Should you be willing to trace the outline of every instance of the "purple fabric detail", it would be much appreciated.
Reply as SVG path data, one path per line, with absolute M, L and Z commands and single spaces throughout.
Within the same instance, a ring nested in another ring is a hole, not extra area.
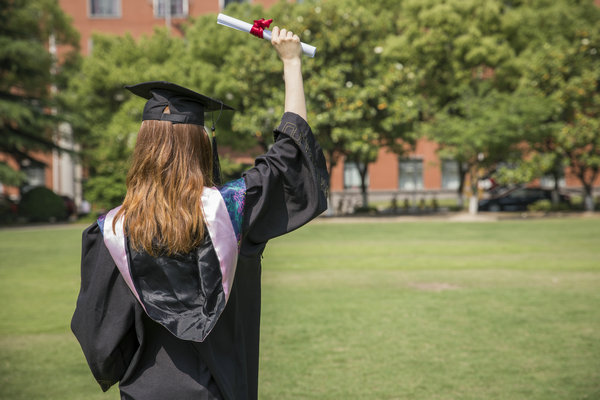
M 238 252 L 241 245 L 241 234 L 245 201 L 246 191 L 246 187 L 244 177 L 236 180 L 228 182 L 219 189 L 219 191 L 225 202 L 229 216 L 233 226 L 238 245 Z
M 104 242 L 115 263 L 126 283 L 138 301 L 145 310 L 145 307 L 138 294 L 133 283 L 129 268 L 126 250 L 126 239 L 124 234 L 122 217 L 116 223 L 114 232 L 112 227 L 114 218 L 121 206 L 120 206 L 108 212 L 102 222 L 102 230 L 104 238 Z
M 106 214 L 102 214 L 97 220 L 97 223 L 100 228 L 100 232 L 101 230 L 102 234 L 104 234 L 103 229 L 104 231 L 104 224 L 106 216 Z
M 212 243 L 220 263 L 223 289 L 226 300 L 228 300 L 233 282 L 237 264 L 238 250 L 236 237 L 232 222 L 229 217 L 228 210 L 225 202 L 219 191 L 215 188 L 204 187 L 202 194 L 202 202 L 205 220 Z

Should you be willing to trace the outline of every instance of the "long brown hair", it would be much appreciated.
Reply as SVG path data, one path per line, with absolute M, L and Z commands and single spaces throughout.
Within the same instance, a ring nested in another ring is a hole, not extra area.
M 144 250 L 152 255 L 186 253 L 199 245 L 204 237 L 205 229 L 201 198 L 203 187 L 212 185 L 212 154 L 211 143 L 208 135 L 202 126 L 186 124 L 173 124 L 167 121 L 148 120 L 143 122 L 139 131 L 126 183 L 127 191 L 122 207 L 116 215 L 113 224 L 113 230 L 119 217 L 124 217 L 124 225 L 131 247 L 135 250 Z

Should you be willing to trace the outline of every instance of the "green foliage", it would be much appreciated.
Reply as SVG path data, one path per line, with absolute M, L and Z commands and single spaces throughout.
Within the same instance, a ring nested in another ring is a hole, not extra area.
M 16 211 L 17 207 L 11 200 L 4 196 L 0 196 L 0 224 L 8 224 L 13 223 L 16 219 L 17 215 Z
M 528 206 L 528 210 L 533 212 L 537 211 L 548 212 L 552 210 L 552 202 L 549 200 L 540 200 Z
M 249 167 L 241 163 L 236 162 L 230 158 L 226 156 L 223 157 L 220 157 L 220 164 L 223 182 L 228 182 L 228 181 L 237 179 L 241 177 L 243 172 Z
M 368 206 L 364 207 L 365 206 L 359 206 L 354 209 L 354 213 L 360 215 L 368 214 L 369 215 L 374 215 L 378 214 L 379 211 L 378 211 L 377 207 L 372 206 Z
M 63 12 L 56 0 L 3 0 L 0 9 L 0 151 L 11 155 L 18 161 L 28 158 L 30 150 L 49 150 L 57 148 L 53 139 L 59 118 L 48 111 L 57 107 L 57 103 L 49 91 L 52 86 L 59 87 L 64 83 L 64 71 L 77 62 L 77 57 L 72 54 L 66 57 L 66 64 L 58 65 L 48 50 L 49 39 L 53 38 L 56 44 L 77 47 L 78 35 L 71 25 L 69 19 Z M 0 180 L 5 183 L 13 185 L 23 182 L 23 176 L 3 164 Z
M 403 79 L 389 75 L 384 82 L 381 78 L 383 45 L 390 29 L 389 11 L 381 1 L 371 4 L 350 0 L 312 1 L 294 5 L 282 2 L 268 10 L 275 24 L 297 32 L 302 40 L 317 47 L 317 55 L 314 59 L 304 58 L 303 63 L 309 122 L 326 154 L 331 168 L 343 157 L 366 166 L 376 160 L 380 145 L 395 145 L 397 139 L 405 137 L 407 129 L 403 129 L 402 124 L 407 124 L 417 115 L 404 112 L 405 107 L 396 106 L 407 101 L 408 95 L 399 96 L 398 88 Z M 231 52 L 226 64 L 226 74 L 238 78 L 230 80 L 232 86 L 230 91 L 241 99 L 241 112 L 234 114 L 232 129 L 243 133 L 248 137 L 254 136 L 264 148 L 271 142 L 270 130 L 277 122 L 283 110 L 283 95 L 280 62 L 271 47 L 266 42 L 247 39 L 245 46 Z M 231 10 L 233 16 L 243 19 L 252 19 L 252 9 L 247 6 Z
M 548 153 L 541 153 L 533 152 L 526 161 L 522 160 L 514 159 L 511 164 L 501 164 L 494 173 L 494 177 L 497 182 L 502 185 L 509 186 L 526 183 L 540 177 L 540 172 L 550 171 L 551 172 L 556 171 L 556 175 L 557 180 L 564 176 L 560 173 L 562 167 L 558 170 L 554 169 L 561 160 L 556 154 Z
M 452 0 L 408 1 L 403 3 L 402 12 L 396 23 L 397 36 L 389 36 L 386 60 L 397 65 L 401 71 L 407 71 L 407 78 L 415 83 L 415 89 L 418 99 L 409 104 L 418 106 L 421 122 L 418 126 L 419 131 L 439 144 L 441 158 L 456 159 L 461 167 L 462 173 L 458 194 L 462 194 L 463 180 L 467 171 L 471 177 L 471 190 L 477 192 L 477 178 L 489 173 L 499 161 L 504 161 L 515 157 L 517 144 L 529 133 L 522 126 L 534 126 L 545 117 L 543 104 L 530 103 L 530 93 L 512 93 L 513 84 L 506 78 L 514 68 L 515 51 L 507 40 L 503 27 L 504 5 L 502 1 Z
M 571 206 L 567 203 L 563 203 L 553 204 L 551 200 L 540 200 L 528 206 L 528 210 L 534 212 L 538 211 L 547 213 L 553 211 L 567 211 L 571 210 Z
M 572 170 L 579 179 L 584 188 L 584 209 L 587 211 L 594 211 L 593 185 L 600 172 L 600 119 L 600 109 L 591 115 L 587 115 L 581 112 L 576 112 L 572 121 L 564 126 L 555 136 L 558 149 L 567 159 Z M 596 91 L 595 97 L 600 100 L 600 91 Z
M 538 0 L 516 1 L 439 0 L 419 1 L 408 0 L 402 3 L 402 11 L 396 23 L 397 35 L 388 39 L 387 60 L 410 70 L 418 83 L 416 87 L 424 122 L 418 128 L 440 145 L 440 156 L 456 159 L 470 173 L 472 190 L 476 192 L 478 176 L 488 176 L 504 162 L 517 167 L 501 170 L 500 179 L 509 182 L 525 182 L 547 173 L 560 174 L 566 159 L 573 170 L 584 170 L 588 187 L 596 175 L 597 130 L 593 130 L 579 115 L 598 118 L 599 42 L 600 10 L 590 1 L 579 2 Z M 582 138 L 575 147 L 568 150 L 563 144 L 574 145 L 572 141 L 560 140 L 557 136 L 562 131 L 563 137 L 576 135 Z M 582 123 L 581 128 L 562 128 Z M 580 155 L 586 151 L 590 153 L 585 158 Z
M 19 215 L 31 222 L 52 222 L 58 220 L 64 220 L 67 216 L 67 212 L 65 204 L 62 198 L 46 187 L 39 186 L 28 191 L 23 195 L 19 204 Z
M 579 179 L 584 188 L 586 199 L 586 209 L 593 210 L 592 185 L 600 171 L 600 132 L 597 121 L 600 115 L 600 9 L 589 1 L 579 2 L 575 4 L 565 1 L 547 3 L 543 9 L 534 2 L 524 7 L 522 16 L 530 16 L 528 26 L 519 30 L 514 30 L 516 43 L 528 43 L 519 57 L 523 72 L 520 87 L 534 87 L 539 93 L 539 98 L 545 98 L 552 102 L 550 108 L 551 112 L 546 124 L 548 129 L 528 143 L 535 154 L 550 157 L 554 160 L 546 169 L 536 169 L 536 165 L 529 162 L 524 162 L 525 168 L 530 167 L 539 176 L 549 172 L 561 171 L 566 163 Z M 515 25 L 520 20 L 515 17 Z
M 25 181 L 25 174 L 20 171 L 16 171 L 14 170 L 4 162 L 0 162 L 0 182 L 5 185 L 14 186 L 18 186 Z
M 76 123 L 83 138 L 85 159 L 90 173 L 86 186 L 86 197 L 105 208 L 116 205 L 124 195 L 122 182 L 127 158 L 131 152 L 143 102 L 122 90 L 123 85 L 148 80 L 169 80 L 222 99 L 237 109 L 235 113 L 223 113 L 218 131 L 219 142 L 237 149 L 259 145 L 266 151 L 272 142 L 272 129 L 277 126 L 283 110 L 284 96 L 281 63 L 268 42 L 243 35 L 239 32 L 216 25 L 214 15 L 205 15 L 183 27 L 186 39 L 172 38 L 163 30 L 156 30 L 154 34 L 137 42 L 130 37 L 96 36 L 92 54 L 84 60 L 81 72 L 72 81 L 63 101 L 81 109 L 81 119 Z M 398 114 L 397 77 L 391 77 L 384 83 L 380 82 L 381 46 L 390 28 L 376 13 L 385 13 L 384 2 L 375 2 L 373 9 L 353 0 L 339 0 L 330 2 L 308 2 L 301 4 L 280 3 L 269 9 L 269 15 L 274 18 L 276 24 L 299 33 L 303 40 L 317 46 L 318 56 L 313 59 L 304 58 L 305 84 L 310 122 L 333 166 L 340 156 L 346 156 L 366 164 L 376 159 L 378 147 L 383 143 L 393 144 L 404 133 L 393 121 Z M 228 14 L 244 20 L 251 20 L 264 16 L 265 11 L 259 6 L 236 4 L 227 9 Z

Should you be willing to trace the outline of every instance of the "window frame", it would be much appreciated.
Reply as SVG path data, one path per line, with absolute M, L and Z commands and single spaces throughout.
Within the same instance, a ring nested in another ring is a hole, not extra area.
M 551 174 L 546 174 L 539 178 L 539 183 L 541 187 L 545 188 L 549 188 L 553 189 L 554 188 L 556 184 L 554 176 Z M 566 186 L 566 180 L 565 173 L 564 169 L 562 169 L 558 180 L 558 188 L 565 188 Z
M 240 0 L 219 0 L 219 8 L 221 11 L 225 9 L 228 5 L 234 3 L 240 4 L 249 2 L 248 0 L 244 0 L 238 1 Z M 229 4 L 227 4 L 228 2 Z
M 189 15 L 189 0 L 180 0 L 182 3 L 182 8 L 183 10 L 181 14 L 175 14 L 171 13 L 169 18 L 187 18 Z M 167 14 L 160 15 L 158 11 L 159 11 L 159 7 L 160 3 L 165 4 L 165 0 L 153 0 L 153 12 L 154 18 L 159 19 L 165 19 Z M 171 0 L 171 8 L 173 8 L 172 5 L 175 0 Z
M 88 11 L 88 17 L 92 19 L 117 19 L 122 17 L 122 0 L 110 0 L 114 5 L 116 10 L 116 14 L 93 14 L 93 2 L 102 0 L 87 0 Z
M 26 178 L 22 188 L 24 192 L 34 187 L 41 186 L 46 186 L 46 171 L 47 165 L 43 163 L 33 159 L 26 159 L 20 162 L 20 171 L 25 174 Z
M 359 165 L 353 161 L 345 160 L 343 167 L 343 186 L 344 190 L 355 189 L 361 189 L 361 181 Z M 356 178 L 356 185 L 350 185 L 346 178 L 349 173 L 353 176 L 351 180 L 353 184 Z M 368 189 L 370 182 L 369 179 L 369 174 L 368 169 L 365 178 L 365 184 Z
M 453 159 L 441 159 L 441 188 L 447 190 L 457 190 L 460 186 L 460 166 L 458 161 Z M 456 181 L 456 185 L 450 185 L 449 183 L 453 182 L 453 180 L 448 178 L 448 172 L 457 172 L 455 177 Z M 450 163 L 452 163 L 455 165 L 451 168 L 448 168 Z
M 423 158 L 419 157 L 412 157 L 408 158 L 402 157 L 398 159 L 398 190 L 405 191 L 418 191 L 424 189 L 424 162 Z M 408 163 L 418 166 L 418 171 L 420 171 L 420 175 L 418 180 L 412 179 L 409 181 L 416 186 L 408 188 L 402 186 L 403 181 L 402 165 Z

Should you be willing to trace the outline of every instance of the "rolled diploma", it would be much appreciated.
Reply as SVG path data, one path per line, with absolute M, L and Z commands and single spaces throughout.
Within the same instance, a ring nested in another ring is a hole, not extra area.
M 250 33 L 251 29 L 253 25 L 248 23 L 226 15 L 220 13 L 218 14 L 217 23 L 228 27 L 248 33 Z M 301 42 L 301 45 L 303 53 L 310 57 L 314 57 L 316 51 L 316 47 L 309 45 L 305 43 Z M 265 29 L 263 32 L 263 39 L 271 41 L 271 31 Z

